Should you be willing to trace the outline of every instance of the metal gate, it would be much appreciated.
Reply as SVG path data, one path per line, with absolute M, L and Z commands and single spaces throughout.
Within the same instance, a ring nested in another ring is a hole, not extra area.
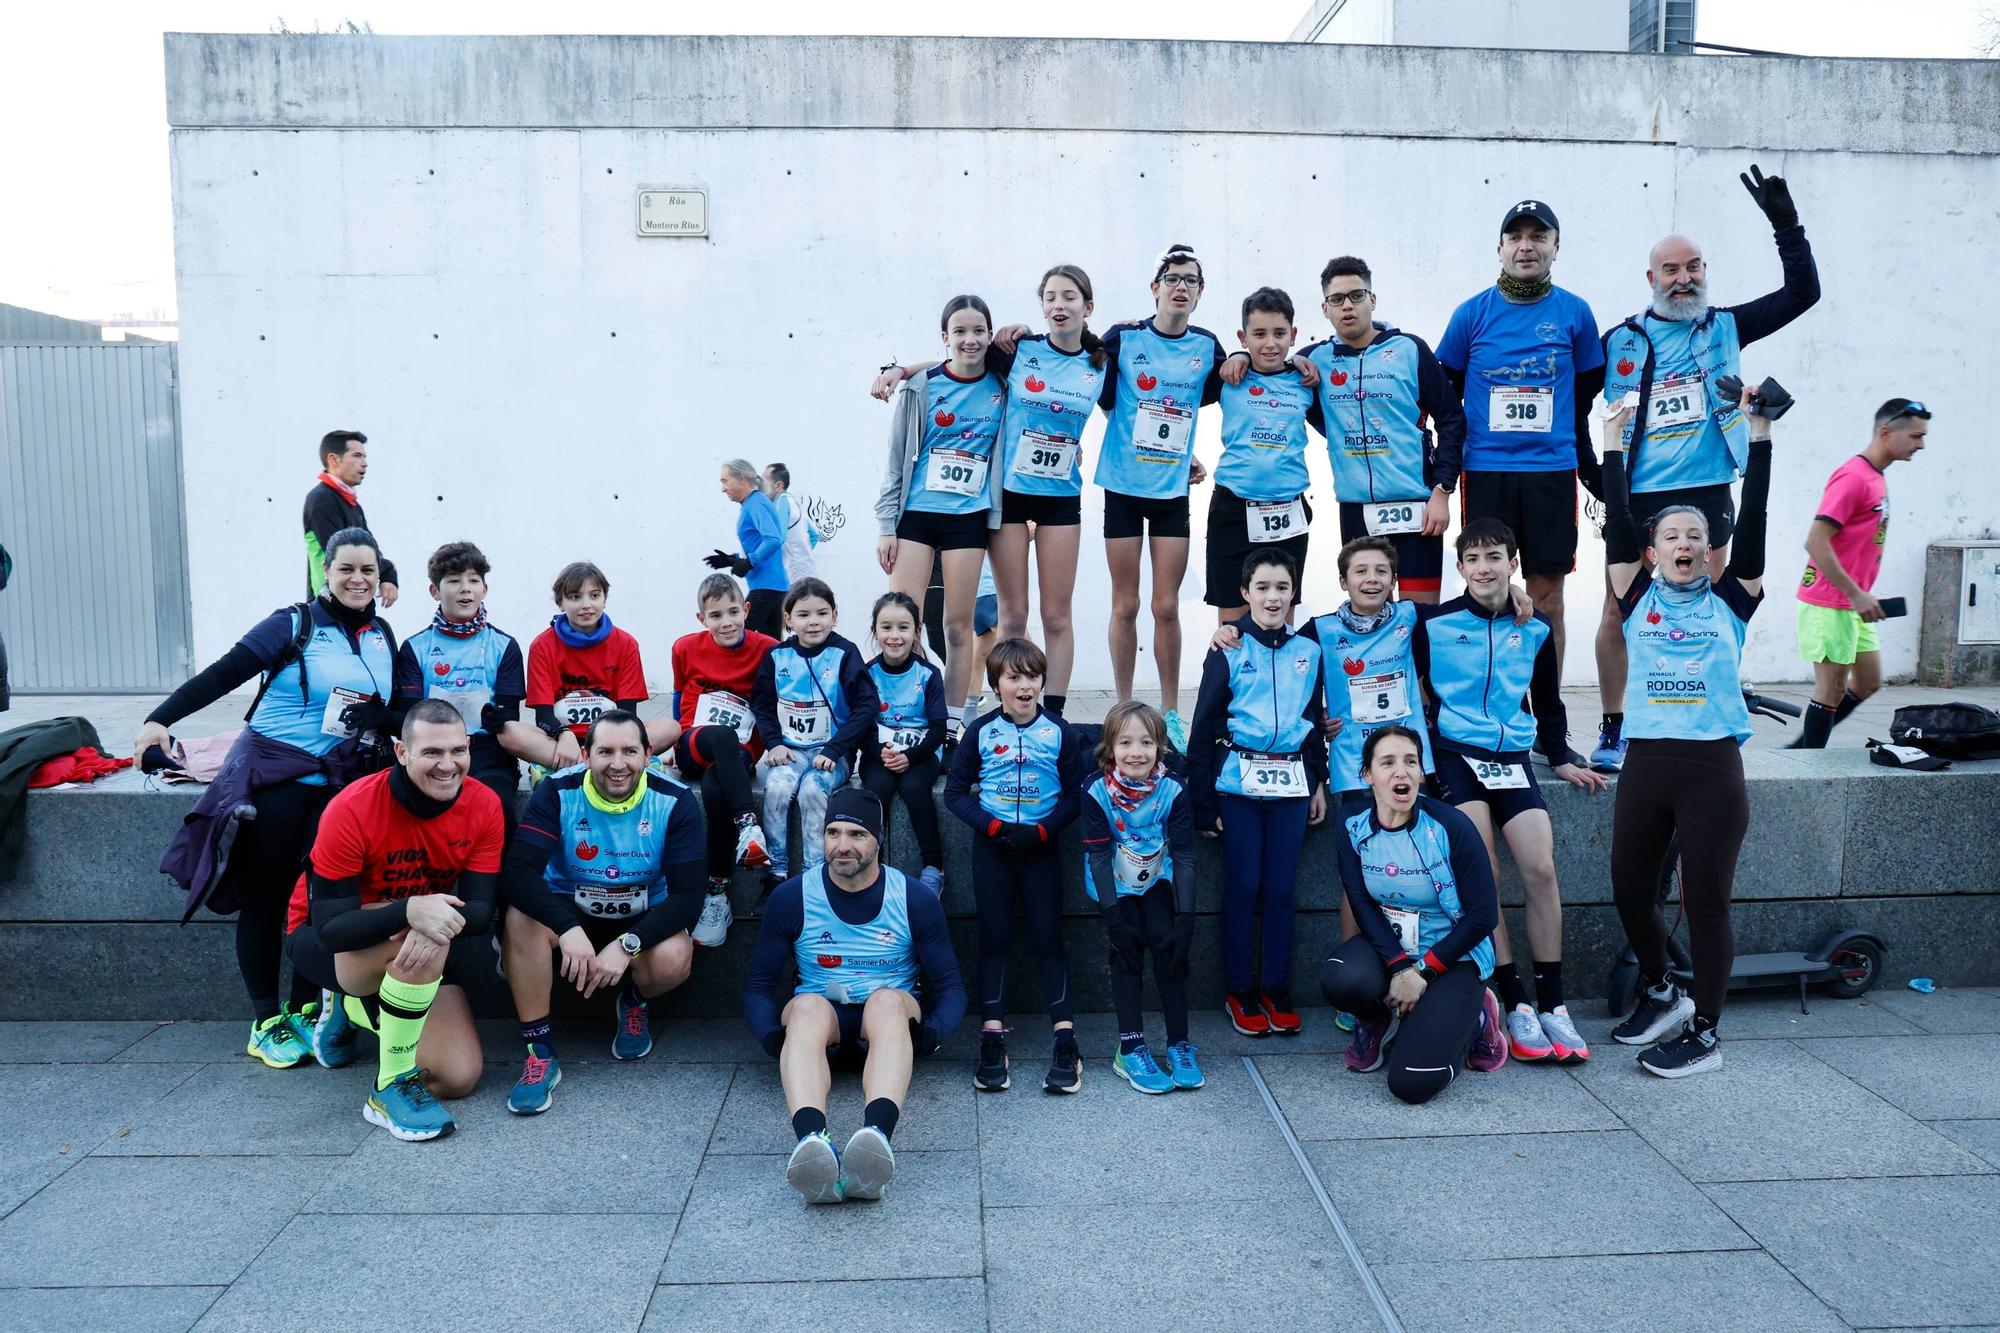
M 170 690 L 190 674 L 190 620 L 177 394 L 177 349 L 173 344 L 0 343 L 0 539 L 14 556 L 14 579 L 0 597 L 0 617 L 16 692 L 102 692 Z

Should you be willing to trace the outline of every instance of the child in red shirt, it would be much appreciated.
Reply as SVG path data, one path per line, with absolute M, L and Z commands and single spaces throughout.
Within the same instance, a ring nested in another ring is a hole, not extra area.
M 563 567 L 551 589 L 560 612 L 532 642 L 528 656 L 526 704 L 533 710 L 535 724 L 550 741 L 548 754 L 523 756 L 555 771 L 582 762 L 581 740 L 597 717 L 615 707 L 633 711 L 649 697 L 639 645 L 631 635 L 615 626 L 605 609 L 610 584 L 601 570 L 591 562 L 577 561 Z M 671 719 L 655 720 L 646 727 L 653 752 L 661 753 L 675 741 L 679 731 Z

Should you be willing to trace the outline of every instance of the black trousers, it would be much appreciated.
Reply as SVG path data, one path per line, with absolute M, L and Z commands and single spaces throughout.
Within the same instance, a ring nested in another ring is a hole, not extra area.
M 734 867 L 738 816 L 756 813 L 752 795 L 751 760 L 734 729 L 706 725 L 684 734 L 674 747 L 677 768 L 690 783 L 698 786 L 702 794 L 707 838 L 707 866 L 710 877 L 727 879 Z
M 280 975 L 285 926 L 290 900 L 304 866 L 324 808 L 335 793 L 332 786 L 285 782 L 257 790 L 251 797 L 257 818 L 240 822 L 216 895 L 228 894 L 237 904 L 236 951 L 240 974 L 258 1020 L 279 1012 Z M 319 985 L 294 969 L 289 996 L 294 1005 L 318 998 Z
M 1173 930 L 1177 914 L 1174 884 L 1166 879 L 1155 882 L 1143 895 L 1120 896 L 1109 910 L 1118 913 L 1138 932 L 1142 948 L 1121 950 L 1115 944 L 1109 947 L 1109 964 L 1114 1002 L 1121 1033 L 1144 1031 L 1142 984 L 1143 953 L 1151 953 L 1155 984 L 1161 996 L 1168 1044 L 1184 1041 L 1188 1036 L 1188 997 L 1186 980 L 1171 975 L 1171 954 Z
M 978 998 L 982 1023 L 1005 1019 L 1004 983 L 1008 960 L 1012 952 L 1014 903 L 1019 900 L 1025 918 L 1029 949 L 1035 960 L 1051 1022 L 1072 1021 L 1073 1011 L 1067 987 L 1066 957 L 1061 928 L 1061 869 L 1054 843 L 1027 855 L 1006 856 L 992 841 L 975 831 L 971 848 L 978 929 Z
M 781 610 L 785 592 L 781 590 L 759 589 L 749 591 L 747 605 L 746 628 L 782 640 L 784 636 Z
M 1479 1032 L 1485 987 L 1475 963 L 1462 958 L 1429 985 L 1411 1012 L 1402 1019 L 1385 1061 L 1390 1093 L 1406 1103 L 1421 1104 L 1441 1093 L 1464 1067 Z M 1321 988 L 1329 1003 L 1367 1022 L 1385 1022 L 1391 1013 L 1385 1001 L 1390 981 L 1385 966 L 1364 935 L 1346 940 L 1321 967 Z
M 1740 747 L 1731 739 L 1703 741 L 1631 739 L 1619 778 L 1614 807 L 1611 866 L 1614 902 L 1646 983 L 1655 986 L 1666 978 L 1670 963 L 1666 942 L 1670 933 L 1658 901 L 1658 884 L 1670 841 L 1678 830 L 1681 891 L 1694 976 L 1691 991 L 1698 1017 L 1713 1025 L 1722 1011 L 1735 951 L 1731 907 L 1735 869 L 1750 819 Z
M 940 774 L 939 760 L 935 754 L 900 773 L 891 771 L 872 755 L 870 745 L 864 743 L 860 769 L 861 782 L 883 805 L 886 837 L 890 802 L 899 795 L 904 802 L 924 866 L 943 868 L 943 853 L 934 786 Z M 890 848 L 884 845 L 882 856 L 884 863 L 891 861 Z

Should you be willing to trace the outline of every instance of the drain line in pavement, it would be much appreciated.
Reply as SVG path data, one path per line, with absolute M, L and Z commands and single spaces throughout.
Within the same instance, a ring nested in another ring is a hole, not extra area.
M 1278 1127 L 1326 1216 L 1330 1222 L 1352 1266 L 1373 1303 L 1384 1326 L 1391 1333 L 1404 1333 L 1404 1328 L 1385 1294 L 1369 1268 L 1337 1209 L 1327 1193 L 1300 1142 L 1268 1087 L 1252 1057 L 1244 1055 L 1241 1059 L 1274 1122 Z

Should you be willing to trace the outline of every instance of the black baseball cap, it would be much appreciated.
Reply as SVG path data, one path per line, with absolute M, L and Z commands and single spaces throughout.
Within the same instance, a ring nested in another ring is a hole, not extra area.
M 1930 420 L 1932 413 L 1924 402 L 1901 397 L 1896 397 L 1888 400 L 1878 409 L 1874 419 L 1877 426 L 1889 424 L 1904 417 L 1915 417 L 1926 420 Z
M 859 826 L 880 842 L 883 836 L 883 810 L 880 801 L 870 792 L 855 788 L 843 788 L 829 797 L 826 808 L 825 824 L 843 821 Z
M 1545 201 L 1529 198 L 1516 203 L 1504 216 L 1500 228 L 1500 234 L 1504 236 L 1522 218 L 1533 218 L 1551 230 L 1559 231 L 1560 227 L 1552 208 Z

